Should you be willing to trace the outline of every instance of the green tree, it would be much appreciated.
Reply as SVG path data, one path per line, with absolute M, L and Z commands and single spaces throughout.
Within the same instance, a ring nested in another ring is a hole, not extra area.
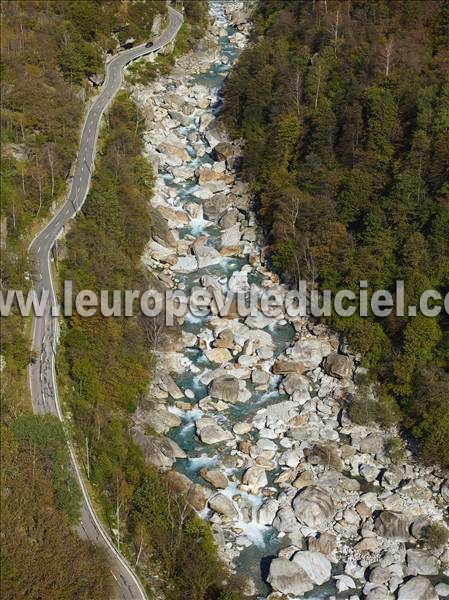
M 426 317 L 420 314 L 410 320 L 404 331 L 404 352 L 408 355 L 422 361 L 427 361 L 431 359 L 435 348 L 440 340 L 442 336 L 441 330 L 437 322 L 434 318 Z
M 377 169 L 384 170 L 387 166 L 392 157 L 394 150 L 394 143 L 395 135 L 398 134 L 398 113 L 397 104 L 391 92 L 387 89 L 375 87 L 367 90 L 365 94 L 364 103 L 365 115 L 366 139 L 365 146 L 367 151 L 373 162 L 373 166 Z

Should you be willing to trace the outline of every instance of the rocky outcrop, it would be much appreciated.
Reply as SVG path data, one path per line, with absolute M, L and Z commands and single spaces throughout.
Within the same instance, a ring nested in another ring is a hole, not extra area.
M 270 564 L 269 574 L 267 580 L 274 590 L 286 595 L 290 595 L 298 597 L 309 591 L 313 590 L 314 585 L 307 575 L 298 564 L 283 558 L 275 558 Z
M 318 552 L 302 551 L 297 551 L 290 560 L 283 558 L 278 558 L 273 560 L 270 565 L 268 580 L 273 589 L 287 595 L 301 596 L 305 593 L 312 590 L 315 585 L 321 585 L 329 580 L 331 576 L 331 563 L 326 557 Z
M 293 507 L 297 520 L 315 530 L 322 531 L 326 529 L 331 518 L 335 512 L 335 508 L 332 495 L 328 490 L 315 484 L 306 488 L 297 495 L 293 501 Z
M 309 380 L 301 374 L 294 372 L 287 374 L 285 378 L 283 379 L 282 386 L 286 393 L 289 395 L 297 394 L 297 398 L 301 398 L 305 401 L 309 399 L 310 397 L 309 389 L 310 385 Z
M 181 473 L 174 471 L 170 471 L 165 474 L 165 479 L 168 483 L 170 488 L 176 492 L 177 496 L 192 506 L 195 510 L 200 511 L 204 509 L 210 494 L 209 490 L 198 484 L 193 483 L 188 477 Z
M 209 483 L 217 489 L 225 489 L 228 485 L 228 480 L 225 474 L 221 470 L 217 469 L 201 469 L 200 473 L 203 479 Z
M 181 423 L 181 419 L 176 415 L 169 411 L 164 407 L 153 407 L 145 410 L 140 408 L 134 413 L 133 418 L 134 423 L 139 423 L 141 427 L 148 427 L 157 433 L 165 434 L 173 427 L 178 427 Z
M 299 551 L 294 554 L 292 561 L 296 563 L 307 576 L 310 581 L 315 585 L 321 585 L 329 580 L 331 576 L 331 564 L 327 557 L 318 552 L 304 551 Z
M 348 356 L 343 355 L 334 353 L 331 353 L 326 357 L 324 366 L 326 373 L 334 377 L 341 379 L 350 379 L 352 375 L 353 367 L 353 363 L 352 359 Z
M 257 520 L 259 524 L 266 525 L 272 525 L 279 507 L 279 502 L 273 498 L 269 498 L 264 501 L 257 511 Z
M 375 523 L 377 533 L 381 536 L 389 539 L 393 539 L 398 541 L 405 542 L 409 541 L 410 537 L 409 530 L 409 521 L 405 515 L 387 510 L 382 512 L 381 512 Z
M 235 224 L 235 225 L 223 230 L 221 234 L 220 241 L 220 250 L 225 252 L 231 250 L 235 251 L 237 253 L 239 250 L 239 245 L 241 237 L 241 233 L 239 224 Z
M 140 446 L 143 452 L 146 464 L 151 465 L 157 469 L 162 471 L 171 468 L 177 459 L 184 459 L 188 456 L 174 441 L 162 436 L 157 436 L 147 435 L 134 427 L 132 430 L 132 436 L 136 444 Z
M 229 375 L 231 376 L 221 376 L 214 379 L 211 384 L 209 389 L 209 393 L 211 397 L 231 403 L 235 403 L 239 401 L 240 387 L 239 381 L 236 377 Z
M 323 360 L 323 358 L 329 355 L 332 351 L 332 347 L 327 339 L 317 338 L 306 338 L 298 341 L 291 350 L 290 355 L 294 360 L 303 364 L 306 369 L 314 368 L 319 366 Z
M 282 506 L 278 511 L 273 522 L 273 527 L 280 532 L 285 533 L 290 533 L 294 532 L 298 530 L 298 523 L 294 510 L 289 506 Z
M 97 74 L 92 74 L 88 75 L 88 80 L 96 87 L 101 86 L 104 82 L 105 78 L 105 74 L 103 73 L 95 73 Z
M 238 512 L 232 500 L 228 497 L 223 494 L 219 493 L 210 498 L 208 504 L 211 509 L 215 512 L 220 515 L 225 522 L 236 521 L 238 520 Z
M 438 575 L 439 569 L 438 561 L 437 557 L 433 556 L 422 550 L 409 549 L 407 552 L 407 573 L 410 575 Z
M 204 417 L 196 421 L 196 428 L 197 434 L 201 441 L 206 444 L 217 444 L 233 438 L 232 434 L 224 429 L 216 422 L 211 418 Z
M 163 159 L 165 163 L 171 166 L 180 166 L 185 162 L 189 160 L 189 155 L 181 143 L 180 144 L 177 140 L 163 141 L 158 147 L 158 151 L 163 155 Z
M 400 586 L 397 597 L 398 600 L 438 600 L 438 596 L 432 584 L 427 578 L 420 576 L 412 578 L 402 585 Z
M 202 246 L 198 248 L 195 248 L 194 252 L 198 264 L 198 268 L 202 269 L 215 264 L 219 264 L 221 262 L 222 258 L 221 254 L 214 248 L 207 246 Z
M 250 493 L 254 494 L 258 494 L 261 488 L 265 487 L 268 483 L 266 475 L 264 468 L 256 466 L 252 466 L 245 471 L 242 478 L 242 483 L 247 489 Z
M 214 155 L 215 160 L 220 161 L 228 160 L 235 155 L 235 147 L 233 144 L 226 142 L 219 142 L 214 148 L 213 157 Z

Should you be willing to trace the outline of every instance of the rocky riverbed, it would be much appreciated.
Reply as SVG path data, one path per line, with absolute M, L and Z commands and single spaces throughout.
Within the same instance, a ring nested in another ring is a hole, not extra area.
M 339 336 L 307 319 L 280 314 L 240 317 L 233 306 L 225 318 L 213 302 L 210 317 L 186 316 L 168 348 L 158 350 L 154 382 L 148 399 L 133 416 L 132 435 L 144 450 L 147 462 L 166 472 L 201 515 L 211 523 L 221 554 L 234 570 L 246 573 L 248 596 L 273 599 L 313 597 L 426 600 L 449 596 L 449 549 L 443 545 L 430 549 L 423 541 L 430 524 L 446 528 L 449 485 L 442 469 L 418 465 L 407 451 L 405 460 L 393 461 L 388 451 L 390 432 L 351 423 L 346 408 L 357 390 L 353 379 L 363 370 Z M 219 117 L 221 87 L 225 76 L 248 39 L 250 21 L 240 2 L 211 3 L 212 24 L 197 50 L 180 59 L 171 74 L 148 87 L 132 89 L 146 119 L 145 150 L 157 174 L 156 189 L 151 205 L 155 232 L 142 258 L 160 289 L 179 288 L 189 291 L 198 287 L 260 294 L 269 287 L 285 291 L 277 276 L 267 268 L 262 234 L 258 229 L 246 186 L 237 177 L 241 146 L 229 140 Z

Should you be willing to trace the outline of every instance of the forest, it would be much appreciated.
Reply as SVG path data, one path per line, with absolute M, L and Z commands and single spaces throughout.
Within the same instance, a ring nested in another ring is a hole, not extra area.
M 65 190 L 66 181 L 78 142 L 78 132 L 84 104 L 91 90 L 86 78 L 104 73 L 104 62 L 107 52 L 112 53 L 119 44 L 131 37 L 140 41 L 147 39 L 155 14 L 166 14 L 166 3 L 160 0 L 142 3 L 115 2 L 88 0 L 83 2 L 58 0 L 54 2 L 12 2 L 3 4 L 2 57 L 2 134 L 3 154 L 2 187 L 2 216 L 8 220 L 8 240 L 10 244 L 47 212 Z
M 2 3 L 1 78 L 1 130 L 2 152 L 1 187 L 1 288 L 30 290 L 33 260 L 27 253 L 28 244 L 40 224 L 64 197 L 72 162 L 76 156 L 79 129 L 85 102 L 92 93 L 87 77 L 102 74 L 105 55 L 130 36 L 144 40 L 156 14 L 166 15 L 165 1 L 134 4 L 89 0 L 82 2 L 71 1 Z M 72 599 L 83 597 L 107 597 L 111 588 L 109 568 L 102 551 L 87 542 L 81 541 L 73 526 L 77 521 L 79 492 L 69 470 L 63 430 L 55 418 L 32 416 L 26 369 L 31 358 L 30 341 L 31 323 L 14 314 L 7 319 L 2 319 L 1 336 L 2 373 L 1 380 L 2 491 L 1 502 L 2 543 L 1 548 L 1 589 L 3 597 L 24 598 Z
M 406 305 L 417 304 L 422 291 L 436 289 L 444 296 L 449 290 L 449 78 L 449 2 L 445 0 L 375 0 L 259 0 L 252 40 L 226 81 L 224 118 L 232 134 L 245 140 L 242 175 L 250 184 L 260 220 L 270 245 L 272 264 L 291 285 L 305 279 L 318 289 L 358 291 L 360 280 L 368 281 L 368 290 L 385 289 L 394 292 L 396 279 L 405 281 Z M 376 420 L 386 426 L 399 425 L 409 440 L 418 441 L 421 460 L 449 465 L 449 317 L 443 311 L 438 318 L 419 316 L 378 318 L 373 315 L 344 318 L 335 315 L 322 320 L 343 334 L 369 371 L 351 408 L 354 420 Z M 374 387 L 377 399 L 373 400 L 368 391 Z
M 1 590 L 3 598 L 25 599 L 32 598 L 45 598 L 57 600 L 71 600 L 77 598 L 107 598 L 111 591 L 111 580 L 106 558 L 101 550 L 80 538 L 73 530 L 79 516 L 79 491 L 70 473 L 64 433 L 58 419 L 51 415 L 46 416 L 22 415 L 15 418 L 8 427 L 2 422 L 1 482 L 2 494 L 1 508 L 2 530 L 1 559 Z
M 85 103 L 92 94 L 93 88 L 88 82 L 89 76 L 102 74 L 105 56 L 130 36 L 140 41 L 146 39 L 154 18 L 159 13 L 163 19 L 166 13 L 166 3 L 161 0 L 130 4 L 120 1 L 71 0 L 50 2 L 10 2 L 2 4 L 1 91 L 1 131 L 2 153 L 1 186 L 1 210 L 2 248 L 1 257 L 2 289 L 29 289 L 34 259 L 27 255 L 28 244 L 40 225 L 64 198 L 73 160 L 76 155 L 79 131 Z M 15 314 L 2 323 L 1 353 L 8 365 L 2 379 L 2 399 L 25 411 L 29 405 L 26 370 L 30 356 L 28 339 L 30 326 Z

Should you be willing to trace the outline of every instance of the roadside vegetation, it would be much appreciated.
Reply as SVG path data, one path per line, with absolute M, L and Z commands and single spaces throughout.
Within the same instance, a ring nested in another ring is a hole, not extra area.
M 148 39 L 154 17 L 166 15 L 166 1 L 130 2 L 85 1 L 13 2 L 2 5 L 2 289 L 30 289 L 33 265 L 26 255 L 29 240 L 50 212 L 64 197 L 71 165 L 76 154 L 83 110 L 92 88 L 86 81 L 89 77 L 101 82 L 105 53 L 132 37 L 138 42 Z M 130 415 L 146 392 L 150 380 L 152 363 L 150 343 L 137 319 L 72 319 L 63 324 L 61 349 L 58 355 L 58 375 L 65 402 L 73 418 L 66 423 L 75 437 L 94 499 L 113 537 L 144 576 L 160 573 L 166 597 L 175 600 L 190 597 L 200 600 L 223 598 L 235 600 L 239 595 L 225 591 L 227 574 L 218 557 L 210 530 L 159 476 L 145 465 L 141 450 L 132 442 L 128 430 Z M 1 584 L 3 597 L 63 599 L 111 597 L 112 582 L 105 552 L 78 537 L 74 529 L 79 517 L 79 491 L 71 473 L 62 427 L 56 417 L 32 415 L 27 378 L 30 325 L 15 313 L 2 323 L 2 368 L 1 391 L 2 413 L 2 505 Z M 88 200 L 67 238 L 66 259 L 59 267 L 61 276 L 73 279 L 75 289 L 140 288 L 146 283 L 138 260 L 152 228 L 146 202 L 152 194 L 153 175 L 149 164 L 141 157 L 140 118 L 132 101 L 121 93 L 109 114 L 102 136 L 94 181 Z M 168 65 L 181 53 L 187 52 L 204 31 L 207 5 L 204 1 L 186 5 L 187 22 Z M 162 545 L 172 543 L 170 556 Z
M 421 292 L 431 288 L 447 294 L 449 278 L 449 184 L 448 180 L 449 82 L 446 72 L 449 55 L 449 4 L 447 0 L 386 2 L 278 0 L 259 1 L 252 44 L 244 52 L 228 78 L 225 91 L 225 119 L 232 134 L 246 139 L 242 171 L 256 196 L 259 217 L 271 245 L 273 264 L 291 284 L 303 278 L 324 290 L 350 289 L 357 293 L 360 280 L 367 280 L 370 292 L 381 288 L 395 292 L 395 279 L 405 280 L 406 304 L 417 304 Z M 420 456 L 425 461 L 449 464 L 449 316 L 442 314 L 439 318 L 413 317 L 333 317 L 326 321 L 345 335 L 371 373 L 367 385 L 377 381 L 378 404 L 363 389 L 351 411 L 358 421 L 380 420 L 386 426 L 399 423 L 420 442 Z
M 33 415 L 25 415 L 14 418 L 9 427 L 3 422 L 1 426 L 2 451 L 1 456 L 1 497 L 2 542 L 0 548 L 1 597 L 14 599 L 45 598 L 56 600 L 73 600 L 77 598 L 109 598 L 112 589 L 107 560 L 102 550 L 79 538 L 72 527 L 77 523 L 79 514 L 79 492 L 76 483 L 71 475 L 63 430 L 58 419 L 51 415 L 41 417 Z
M 158 54 L 153 62 L 145 59 L 139 60 L 128 66 L 126 78 L 132 84 L 137 84 L 146 85 L 155 80 L 158 76 L 168 74 L 176 63 L 176 59 L 192 50 L 196 43 L 203 37 L 207 27 L 208 19 L 208 5 L 207 0 L 195 0 L 194 2 L 187 0 L 183 2 L 184 12 L 184 21 L 177 35 L 172 51 L 164 50 Z
M 242 600 L 241 594 L 233 589 L 238 587 L 237 580 L 228 584 L 229 576 L 224 566 L 217 558 L 217 551 L 209 524 L 197 516 L 188 506 L 186 498 L 181 496 L 155 471 L 147 469 L 134 493 L 129 517 L 130 527 L 137 560 L 143 558 L 141 569 L 145 569 L 145 562 L 152 569 L 157 564 L 164 579 L 164 595 L 169 600 Z
M 132 36 L 138 41 L 146 40 L 156 15 L 166 16 L 166 3 L 162 0 L 139 2 L 92 0 L 56 0 L 52 2 L 2 2 L 1 91 L 1 131 L 2 153 L 1 190 L 1 290 L 21 289 L 27 292 L 30 288 L 34 261 L 27 256 L 28 242 L 56 205 L 64 198 L 71 166 L 77 152 L 79 129 L 85 104 L 92 91 L 87 77 L 103 74 L 105 55 Z M 1 323 L 1 437 L 2 441 L 1 544 L 1 592 L 5 598 L 49 599 L 106 598 L 110 595 L 110 572 L 103 552 L 89 543 L 82 541 L 72 527 L 77 518 L 78 490 L 68 470 L 68 458 L 60 425 L 54 417 L 32 416 L 27 374 L 30 357 L 31 322 L 14 313 Z

